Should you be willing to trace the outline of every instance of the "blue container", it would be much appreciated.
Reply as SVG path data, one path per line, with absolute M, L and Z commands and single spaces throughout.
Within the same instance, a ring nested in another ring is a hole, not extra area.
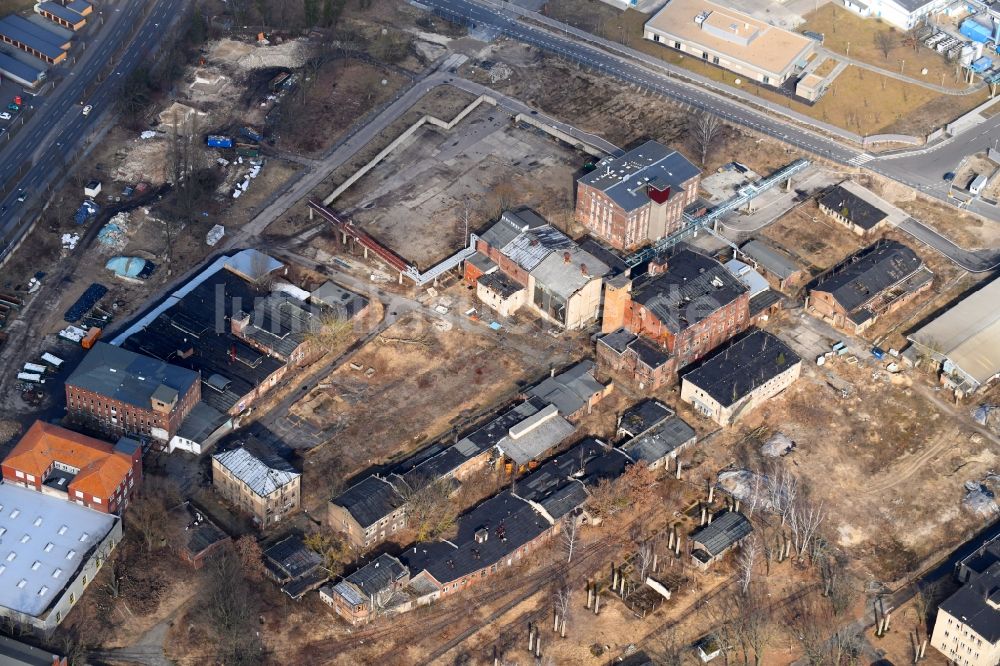
M 209 135 L 207 138 L 207 146 L 215 148 L 232 148 L 233 144 L 232 139 L 228 137 L 219 135 Z
M 982 24 L 970 17 L 964 20 L 960 27 L 960 33 L 972 40 L 979 43 L 985 43 L 992 40 L 993 33 L 992 28 Z

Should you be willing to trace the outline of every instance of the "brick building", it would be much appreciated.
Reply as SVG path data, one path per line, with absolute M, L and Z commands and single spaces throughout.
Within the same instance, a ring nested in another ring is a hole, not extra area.
M 299 509 L 301 475 L 287 462 L 274 455 L 255 454 L 241 447 L 214 454 L 212 461 L 213 486 L 229 503 L 252 515 L 257 524 L 266 527 L 274 524 Z
M 913 250 L 897 241 L 882 240 L 847 258 L 815 281 L 810 287 L 805 308 L 836 326 L 855 334 L 860 334 L 881 316 L 896 310 L 912 300 L 916 295 L 930 289 L 934 275 Z
M 599 162 L 594 170 L 577 181 L 576 218 L 594 236 L 620 250 L 631 250 L 660 239 L 676 231 L 684 225 L 683 210 L 696 200 L 701 171 L 681 154 L 654 141 L 649 141 L 619 157 L 609 157 Z
M 98 341 L 88 353 L 65 383 L 68 417 L 110 433 L 153 438 L 166 443 L 175 434 L 184 419 L 201 398 L 201 385 L 199 373 L 176 366 Z
M 410 572 L 398 559 L 388 554 L 383 553 L 376 559 L 347 576 L 335 585 L 322 587 L 319 591 L 320 599 L 333 608 L 336 613 L 351 624 L 360 624 L 366 622 L 395 605 L 395 597 L 410 583 Z
M 648 382 L 654 388 L 671 380 L 676 371 L 701 358 L 713 349 L 747 328 L 750 322 L 748 288 L 719 262 L 684 246 L 680 246 L 671 256 L 650 264 L 647 273 L 617 287 L 608 287 L 604 305 L 602 331 L 616 335 L 602 337 L 605 346 L 598 345 L 598 355 L 614 369 L 626 368 L 635 372 L 637 381 Z M 668 359 L 660 358 L 622 333 L 615 333 L 621 329 L 646 340 L 670 355 Z
M 124 438 L 114 445 L 41 421 L 35 421 L 1 465 L 5 482 L 71 501 L 103 513 L 122 514 L 142 478 L 142 449 L 137 441 Z

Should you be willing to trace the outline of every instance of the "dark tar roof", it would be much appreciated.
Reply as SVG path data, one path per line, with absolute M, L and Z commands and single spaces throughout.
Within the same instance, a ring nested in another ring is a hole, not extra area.
M 578 242 L 580 248 L 591 255 L 595 257 L 609 268 L 611 275 L 615 275 L 629 272 L 631 267 L 617 254 L 594 239 L 589 237 L 585 237 Z
M 494 271 L 494 272 L 483 275 L 478 278 L 478 282 L 484 287 L 498 294 L 505 300 L 526 288 L 518 283 L 501 271 Z
M 629 344 L 639 337 L 624 328 L 620 328 L 612 332 L 606 334 L 598 340 L 620 354 L 625 352 Z
M 713 557 L 721 553 L 751 533 L 753 529 L 749 521 L 741 512 L 726 511 L 713 517 L 712 522 L 692 534 L 691 539 L 703 545 L 708 552 Z
M 250 322 L 243 334 L 250 340 L 284 358 L 289 358 L 313 330 L 317 330 L 321 325 L 318 317 L 301 301 L 286 293 L 273 293 L 253 304 Z
M 526 502 L 512 495 L 510 491 L 505 491 L 482 503 L 458 519 L 458 535 L 449 542 L 419 543 L 403 552 L 400 557 L 415 575 L 424 569 L 439 583 L 445 584 L 489 566 L 508 556 L 522 546 L 551 528 L 551 524 Z M 484 528 L 487 532 L 487 539 L 481 543 L 476 541 L 475 534 Z
M 42 74 L 45 70 L 42 68 L 33 67 L 5 53 L 0 52 L 0 72 L 5 72 L 12 76 L 22 79 L 30 83 L 34 83 L 40 80 Z M 41 65 L 41 61 L 36 61 Z
M 377 476 L 370 475 L 355 484 L 333 499 L 332 503 L 347 510 L 362 527 L 366 528 L 376 523 L 399 507 L 403 505 L 404 501 L 391 483 Z
M 758 314 L 778 303 L 784 300 L 784 296 L 779 292 L 768 289 L 751 297 L 749 303 L 749 312 L 752 317 Z
M 591 398 L 605 390 L 605 386 L 594 378 L 595 364 L 592 360 L 583 360 L 563 372 L 548 378 L 527 390 L 527 394 L 554 405 L 562 416 L 571 416 L 587 405 Z
M 370 596 L 392 588 L 396 582 L 407 577 L 410 571 L 396 558 L 388 554 L 383 553 L 376 559 L 355 571 L 332 588 L 352 606 L 363 604 L 369 600 Z
M 265 564 L 280 582 L 306 575 L 311 572 L 322 564 L 323 558 L 317 553 L 306 547 L 298 536 L 293 535 L 281 541 L 264 551 Z
M 177 510 L 182 512 L 181 518 L 186 521 L 187 529 L 185 533 L 187 537 L 185 547 L 191 556 L 196 556 L 219 542 L 228 540 L 229 536 L 208 519 L 205 513 L 190 505 L 190 503 L 186 503 Z M 201 515 L 201 521 L 195 526 L 196 513 Z
M 960 620 L 990 643 L 997 643 L 1000 639 L 1000 561 L 996 561 L 980 574 L 973 577 L 956 592 L 940 604 L 940 608 Z
M 281 361 L 254 348 L 230 333 L 230 321 L 233 314 L 253 304 L 262 294 L 249 283 L 228 270 L 220 269 L 166 310 L 147 326 L 124 341 L 122 347 L 184 367 L 201 371 L 203 380 L 202 400 L 224 414 L 283 365 Z M 179 352 L 187 348 L 193 352 L 188 358 L 182 358 Z M 208 383 L 215 374 L 229 381 Z
M 623 412 L 618 428 L 620 434 L 633 438 L 643 433 L 674 415 L 674 411 L 657 400 L 647 399 L 632 406 Z
M 55 653 L 25 644 L 5 636 L 0 636 L 0 663 L 4 666 L 53 666 Z
M 705 319 L 721 308 L 731 303 L 747 291 L 746 287 L 718 261 L 687 248 L 682 248 L 669 258 L 666 271 L 656 275 L 645 275 L 635 280 L 631 299 L 645 307 L 671 331 L 677 333 Z
M 862 229 L 869 230 L 873 228 L 888 217 L 887 213 L 839 185 L 830 190 L 820 198 L 818 203 L 835 212 Z
M 631 211 L 647 204 L 650 200 L 646 192 L 647 187 L 651 186 L 660 191 L 670 188 L 672 196 L 686 182 L 700 174 L 700 170 L 682 155 L 655 141 L 649 141 L 619 157 L 609 157 L 601 160 L 593 171 L 581 178 L 581 182 L 603 192 L 626 211 Z
M 558 520 L 584 504 L 589 496 L 583 483 L 577 480 L 573 480 L 561 486 L 537 502 L 553 520 Z
M 56 2 L 48 1 L 39 3 L 39 9 L 68 22 L 74 24 L 84 20 L 84 19 L 79 13 Z
M 467 262 L 469 262 L 483 273 L 488 273 L 497 268 L 497 264 L 488 257 L 477 252 L 467 259 Z
M 367 299 L 328 280 L 310 294 L 310 300 L 332 309 L 337 316 L 347 319 L 351 319 L 364 309 L 369 304 Z
M 891 240 L 882 240 L 846 259 L 817 280 L 812 291 L 828 292 L 848 312 L 852 312 L 871 300 L 884 291 L 912 275 L 922 267 L 922 261 L 911 249 L 901 243 Z
M 199 401 L 188 414 L 177 431 L 177 436 L 200 443 L 213 433 L 227 421 L 229 416 L 212 407 L 203 401 Z
M 601 337 L 599 341 L 612 349 L 621 356 L 627 351 L 633 352 L 641 363 L 652 369 L 659 368 L 670 359 L 669 353 L 648 339 L 636 335 L 624 328 L 620 328 Z
M 633 460 L 637 462 L 642 461 L 651 464 L 663 459 L 678 448 L 695 440 L 696 436 L 694 429 L 679 417 L 673 416 L 654 426 L 643 434 L 622 445 L 622 450 Z
M 726 406 L 731 406 L 757 388 L 801 361 L 800 357 L 782 340 L 767 332 L 759 329 L 753 329 L 745 335 L 741 336 L 700 364 L 697 368 L 686 373 L 682 378 L 705 392 L 720 404 Z
M 66 384 L 145 409 L 149 409 L 152 396 L 164 385 L 182 395 L 198 380 L 198 373 L 101 342 L 97 342 L 66 381 Z
M 766 271 L 783 280 L 788 278 L 802 270 L 788 254 L 759 240 L 754 240 L 746 243 L 739 249 L 742 253 Z
M 0 34 L 9 38 L 13 41 L 24 45 L 52 59 L 56 59 L 65 53 L 62 47 L 65 42 L 57 36 L 40 28 L 29 21 L 17 15 L 10 15 L 0 19 Z

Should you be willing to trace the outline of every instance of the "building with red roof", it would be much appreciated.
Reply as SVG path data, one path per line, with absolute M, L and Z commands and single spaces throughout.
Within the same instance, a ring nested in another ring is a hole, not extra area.
M 105 513 L 119 514 L 127 507 L 129 499 L 141 480 L 142 473 L 141 446 L 137 441 L 123 437 L 115 445 L 42 421 L 36 421 L 28 430 L 2 464 L 2 474 L 6 482 L 74 502 Z

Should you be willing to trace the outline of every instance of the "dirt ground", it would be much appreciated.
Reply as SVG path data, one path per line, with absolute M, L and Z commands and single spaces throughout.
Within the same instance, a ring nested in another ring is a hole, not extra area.
M 568 360 L 567 349 L 576 348 L 568 339 L 557 342 L 549 336 L 511 335 L 500 336 L 479 323 L 472 333 L 454 326 L 445 331 L 426 315 L 414 313 L 396 323 L 357 352 L 351 361 L 363 369 L 357 370 L 346 364 L 319 382 L 319 386 L 295 404 L 291 413 L 337 433 L 328 443 L 309 453 L 305 473 L 303 504 L 310 509 L 324 507 L 331 494 L 331 468 L 341 483 L 367 468 L 403 456 L 456 428 L 465 428 L 468 421 L 515 397 L 519 386 L 543 375 L 550 363 L 558 365 Z M 454 305 L 454 311 L 461 311 L 465 306 Z
M 306 84 L 303 101 L 294 91 L 289 102 L 299 104 L 294 114 L 303 121 L 285 125 L 278 141 L 279 148 L 301 154 L 314 154 L 321 153 L 333 145 L 354 122 L 360 119 L 368 112 L 393 97 L 406 82 L 406 77 L 393 70 L 362 61 L 351 59 L 332 61 L 324 64 L 316 76 L 316 81 Z
M 972 531 L 982 527 L 982 521 L 960 509 L 966 479 L 978 478 L 999 461 L 995 445 L 974 429 L 965 411 L 951 408 L 912 371 L 891 377 L 866 351 L 867 343 L 853 343 L 859 362 L 853 365 L 840 358 L 818 368 L 807 355 L 803 363 L 803 375 L 788 391 L 753 414 L 742 427 L 781 423 L 781 430 L 799 445 L 790 462 L 799 476 L 808 483 L 814 498 L 823 500 L 829 510 L 828 531 L 841 547 L 880 581 L 895 581 L 947 546 L 957 544 Z M 802 344 L 802 327 L 809 324 L 793 316 L 780 319 L 773 328 L 796 346 Z M 846 399 L 827 382 L 830 375 L 851 385 Z
M 797 101 L 766 88 L 745 83 L 740 84 L 749 92 L 809 116 L 864 135 L 879 133 L 906 133 L 923 135 L 987 100 L 986 91 L 956 97 L 939 93 L 924 87 L 903 82 L 849 65 L 835 81 L 825 96 L 817 103 L 810 105 Z M 611 40 L 622 42 L 631 47 L 715 80 L 733 85 L 738 75 L 672 50 L 643 38 L 643 25 L 648 19 L 647 15 L 632 9 L 620 12 L 597 0 L 550 0 L 546 6 L 547 15 L 564 20 Z M 900 67 L 898 61 L 891 61 L 893 69 Z M 933 83 L 941 84 L 939 75 Z
M 953 208 L 938 202 L 920 198 L 914 201 L 896 204 L 922 222 L 932 227 L 962 247 L 968 249 L 991 248 L 996 247 L 1000 241 L 1000 223 L 985 219 L 975 215 L 963 212 L 958 212 Z
M 902 64 L 903 74 L 931 84 L 960 89 L 968 87 L 960 76 L 956 76 L 956 68 L 940 54 L 918 42 L 919 46 L 915 49 L 910 45 L 904 44 L 904 34 L 898 29 L 877 19 L 864 19 L 833 3 L 828 3 L 805 16 L 806 22 L 798 30 L 810 30 L 824 35 L 823 46 L 830 50 L 881 68 L 898 73 Z M 893 37 L 887 58 L 876 44 L 876 33 L 887 32 Z M 925 67 L 928 71 L 926 75 L 921 72 Z
M 354 222 L 424 270 L 465 245 L 465 205 L 469 208 L 468 232 L 481 231 L 504 210 L 511 207 L 530 206 L 565 230 L 571 221 L 574 177 L 590 157 L 565 145 L 532 128 L 514 126 L 507 115 L 490 106 L 479 107 L 451 131 L 425 125 L 417 133 L 334 202 L 351 216 Z
M 760 234 L 770 243 L 785 250 L 814 274 L 822 272 L 864 245 L 863 240 L 819 211 L 815 202 L 810 202 L 785 215 L 764 229 Z

